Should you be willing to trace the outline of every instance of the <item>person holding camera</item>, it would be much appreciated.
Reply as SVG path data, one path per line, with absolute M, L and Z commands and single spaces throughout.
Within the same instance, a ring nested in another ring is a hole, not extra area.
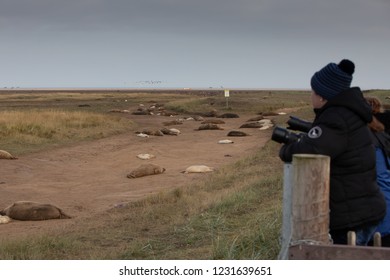
M 350 86 L 355 68 L 353 61 L 344 59 L 338 64 L 330 63 L 315 73 L 311 79 L 311 100 L 315 115 L 315 119 L 309 131 L 296 139 L 286 142 L 280 149 L 279 156 L 285 162 L 291 162 L 294 154 L 322 154 L 330 157 L 330 234 L 334 244 L 347 244 L 347 237 L 348 231 L 354 231 L 356 235 L 356 245 L 367 245 L 372 238 L 378 225 L 386 215 L 386 205 L 384 197 L 376 182 L 376 167 L 375 150 L 373 146 L 368 125 L 372 120 L 372 110 L 364 98 L 360 88 Z
M 379 99 L 375 97 L 366 97 L 366 101 L 370 104 L 374 116 L 372 122 L 368 125 L 372 133 L 372 138 L 376 151 L 376 162 L 377 182 L 381 190 L 385 197 L 387 208 L 386 216 L 378 226 L 376 231 L 380 233 L 383 247 L 390 247 L 390 136 L 387 132 L 390 128 L 390 112 L 387 112 L 382 109 L 382 105 Z

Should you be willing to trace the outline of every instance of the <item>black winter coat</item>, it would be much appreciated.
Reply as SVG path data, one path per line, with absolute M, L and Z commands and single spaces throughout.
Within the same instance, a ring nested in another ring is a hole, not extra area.
M 292 154 L 320 154 L 330 156 L 330 230 L 351 229 L 378 222 L 383 219 L 386 212 L 386 206 L 384 198 L 376 182 L 375 151 L 367 124 L 372 120 L 371 109 L 365 100 L 359 88 L 355 87 L 340 93 L 329 101 L 320 109 L 315 110 L 316 116 L 310 131 L 297 142 L 283 145 L 280 151 L 280 158 L 286 162 L 292 162 Z
M 375 116 L 383 125 L 384 123 L 386 133 L 389 134 L 390 134 L 390 111 L 388 110 L 384 110 L 386 111 L 375 114 Z

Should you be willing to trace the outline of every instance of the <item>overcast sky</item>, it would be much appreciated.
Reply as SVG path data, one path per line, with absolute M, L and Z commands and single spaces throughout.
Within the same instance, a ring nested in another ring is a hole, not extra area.
M 193 87 L 256 88 L 309 88 L 311 75 L 330 62 L 338 62 L 345 57 L 357 64 L 352 85 L 365 89 L 390 89 L 390 0 L 169 0 L 0 0 L 0 87 Z

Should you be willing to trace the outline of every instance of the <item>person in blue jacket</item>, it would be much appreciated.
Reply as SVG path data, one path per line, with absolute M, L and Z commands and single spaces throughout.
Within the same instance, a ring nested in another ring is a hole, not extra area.
M 390 135 L 386 132 L 390 127 L 390 112 L 385 112 L 379 99 L 375 97 L 366 97 L 367 102 L 371 105 L 373 114 L 373 119 L 369 126 L 372 133 L 372 138 L 376 151 L 376 162 L 377 182 L 385 198 L 387 207 L 387 212 L 385 217 L 382 222 L 378 225 L 376 232 L 381 233 L 382 245 L 384 247 L 390 247 L 390 157 Z
M 378 225 L 386 215 L 386 205 L 384 197 L 376 182 L 376 164 L 375 151 L 368 126 L 372 119 L 372 112 L 371 108 L 364 98 L 360 88 L 350 86 L 355 68 L 353 61 L 344 59 L 339 63 L 330 63 L 315 73 L 311 79 L 311 99 L 315 114 L 315 119 L 309 132 L 298 139 L 282 145 L 278 156 L 285 162 L 291 162 L 294 154 L 322 154 L 330 157 L 330 219 L 329 232 L 334 244 L 347 244 L 349 231 L 356 232 L 356 245 L 367 245 L 372 238 Z

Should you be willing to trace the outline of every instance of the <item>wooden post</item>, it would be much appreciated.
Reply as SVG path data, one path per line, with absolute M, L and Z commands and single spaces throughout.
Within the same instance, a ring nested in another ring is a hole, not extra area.
M 381 234 L 379 232 L 375 232 L 374 236 L 373 245 L 375 247 L 381 247 L 382 245 Z
M 356 233 L 353 231 L 348 231 L 347 234 L 347 244 L 351 246 L 356 246 Z
M 307 154 L 297 154 L 293 156 L 292 204 L 292 228 L 291 243 L 308 242 L 318 242 L 324 244 L 330 244 L 329 231 L 329 187 L 330 159 L 328 156 Z
M 390 259 L 390 249 L 381 247 L 381 237 L 379 233 L 376 233 L 374 239 L 374 247 L 368 246 L 356 246 L 356 234 L 352 231 L 348 232 L 348 245 L 332 245 L 329 236 L 329 187 L 330 157 L 319 155 L 298 154 L 293 156 L 292 167 L 292 178 L 288 177 L 283 179 L 288 183 L 284 186 L 291 186 L 291 200 L 286 203 L 285 199 L 288 195 L 283 194 L 283 211 L 287 208 L 287 213 L 291 213 L 291 219 L 287 219 L 285 212 L 283 214 L 283 225 L 282 242 L 286 242 L 285 239 L 289 237 L 289 232 L 291 232 L 287 256 L 285 250 L 286 243 L 282 243 L 282 249 L 279 255 L 279 259 L 312 260 L 361 260 Z M 290 176 L 290 171 L 284 174 Z M 284 227 L 287 220 L 287 229 Z
M 291 239 L 292 221 L 292 199 L 291 201 L 292 193 L 292 185 L 293 171 L 292 164 L 288 163 L 284 163 L 284 168 L 283 193 L 283 209 L 282 224 L 281 245 L 281 249 L 278 256 L 278 260 L 284 260 L 288 259 L 288 251 L 290 244 Z

